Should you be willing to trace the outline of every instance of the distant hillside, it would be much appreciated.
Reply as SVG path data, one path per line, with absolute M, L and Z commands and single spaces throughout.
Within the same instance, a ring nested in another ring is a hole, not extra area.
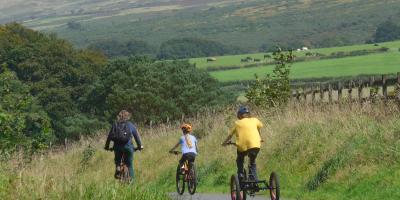
M 133 40 L 144 40 L 155 46 L 159 46 L 164 42 L 171 39 L 185 37 L 195 37 L 217 41 L 229 46 L 238 46 L 247 51 L 269 50 L 275 45 L 290 47 L 309 46 L 316 47 L 339 46 L 351 44 L 362 43 L 372 38 L 378 25 L 389 19 L 396 21 L 400 21 L 400 1 L 390 0 L 290 0 L 285 1 L 275 0 L 230 1 L 218 0 L 165 0 L 141 1 L 115 0 L 111 1 L 99 0 L 80 0 L 69 3 L 65 0 L 60 0 L 50 3 L 46 1 L 19 1 L 0 6 L 0 23 L 12 21 L 23 21 L 25 25 L 37 29 L 58 33 L 61 37 L 71 40 L 78 46 L 86 46 L 100 40 L 109 39 L 116 39 L 122 42 Z

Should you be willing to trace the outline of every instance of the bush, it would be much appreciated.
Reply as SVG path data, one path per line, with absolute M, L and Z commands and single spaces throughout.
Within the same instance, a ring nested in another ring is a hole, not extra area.
M 6 71 L 0 74 L 0 133 L 0 150 L 7 150 L 14 151 L 17 146 L 27 148 L 34 150 L 39 150 L 47 147 L 50 142 L 54 140 L 54 137 L 49 118 L 38 103 L 36 99 L 29 94 L 29 87 L 18 80 L 14 72 Z
M 277 107 L 286 105 L 291 95 L 290 90 L 290 81 L 289 76 L 290 70 L 290 66 L 294 59 L 292 52 L 291 50 L 286 54 L 281 51 L 279 48 L 274 54 L 274 59 L 276 63 L 275 68 L 272 74 L 267 74 L 265 78 L 259 79 L 256 75 L 256 82 L 252 84 L 246 92 L 246 98 L 252 103 L 258 106 Z
M 89 136 L 95 134 L 99 129 L 106 128 L 108 124 L 105 123 L 101 121 L 95 117 L 90 118 L 83 114 L 76 114 L 76 115 L 69 117 L 64 118 L 63 120 L 58 123 L 58 125 L 62 131 L 61 133 L 57 135 L 59 139 L 60 138 L 65 138 L 80 139 L 82 135 L 83 136 Z

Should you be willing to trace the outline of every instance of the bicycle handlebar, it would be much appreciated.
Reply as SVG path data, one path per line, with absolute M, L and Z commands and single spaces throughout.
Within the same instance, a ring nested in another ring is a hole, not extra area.
M 141 147 L 134 148 L 134 152 L 143 150 L 144 149 L 143 146 Z M 115 150 L 113 146 L 112 148 L 105 149 L 108 151 L 114 151 Z
M 181 153 L 180 151 L 169 151 L 170 154 L 174 154 L 177 155 Z
M 224 145 L 231 145 L 235 146 L 238 145 L 234 142 L 231 141 L 224 143 L 221 144 Z

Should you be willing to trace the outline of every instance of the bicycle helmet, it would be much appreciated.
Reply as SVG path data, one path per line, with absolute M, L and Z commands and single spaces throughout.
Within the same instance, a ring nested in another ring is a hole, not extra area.
M 246 107 L 245 106 L 241 106 L 237 112 L 237 115 L 240 116 L 247 113 L 250 113 L 249 109 Z
M 192 126 L 189 124 L 183 124 L 182 126 L 181 124 L 181 129 L 186 132 L 191 132 L 192 130 Z

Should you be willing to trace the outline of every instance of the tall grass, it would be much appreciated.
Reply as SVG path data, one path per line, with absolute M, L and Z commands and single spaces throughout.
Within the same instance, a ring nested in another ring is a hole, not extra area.
M 378 105 L 345 105 L 340 109 L 335 105 L 312 107 L 301 105 L 293 105 L 285 111 L 265 110 L 253 109 L 253 113 L 265 123 L 262 135 L 265 141 L 257 160 L 257 167 L 261 178 L 267 178 L 273 170 L 280 174 L 282 195 L 286 198 L 303 199 L 399 199 L 400 195 L 400 169 L 400 116 L 395 106 L 386 107 Z M 0 178 L 0 199 L 167 199 L 165 193 L 175 191 L 174 174 L 179 157 L 168 154 L 168 150 L 177 142 L 180 135 L 179 123 L 151 128 L 140 128 L 146 150 L 135 154 L 135 167 L 137 178 L 133 185 L 122 185 L 113 180 L 113 154 L 103 150 L 104 136 L 81 144 L 75 144 L 71 150 L 35 157 L 29 165 L 21 166 L 2 163 Z M 194 130 L 199 139 L 200 151 L 196 161 L 199 178 L 198 192 L 227 192 L 229 177 L 236 172 L 236 151 L 234 147 L 224 147 L 220 145 L 235 120 L 235 109 L 227 109 L 217 114 L 206 113 L 189 121 L 194 125 Z

